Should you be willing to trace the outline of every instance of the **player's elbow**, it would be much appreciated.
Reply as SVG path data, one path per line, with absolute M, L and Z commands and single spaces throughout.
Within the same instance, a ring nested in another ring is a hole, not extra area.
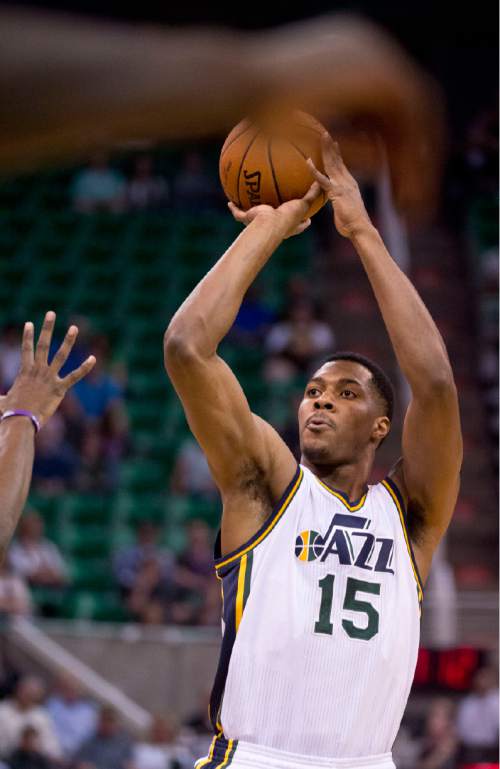
M 431 394 L 437 397 L 457 397 L 457 391 L 451 365 L 446 364 L 433 371 L 428 382 Z
M 195 351 L 191 342 L 186 334 L 174 328 L 168 327 L 164 335 L 163 345 L 164 355 L 165 366 L 167 367 L 176 363 L 174 362 L 186 360 L 195 355 Z

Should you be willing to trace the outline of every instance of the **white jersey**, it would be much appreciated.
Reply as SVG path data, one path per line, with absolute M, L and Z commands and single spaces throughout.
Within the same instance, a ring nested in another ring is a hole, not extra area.
M 396 486 L 388 479 L 369 487 L 361 499 L 351 504 L 341 492 L 328 487 L 306 468 L 301 466 L 276 508 L 258 532 L 240 549 L 216 560 L 216 571 L 223 588 L 223 643 L 209 710 L 216 735 L 211 748 L 219 766 L 229 766 L 239 742 L 302 756 L 335 760 L 390 756 L 410 691 L 418 653 L 422 588 L 405 525 L 405 510 Z

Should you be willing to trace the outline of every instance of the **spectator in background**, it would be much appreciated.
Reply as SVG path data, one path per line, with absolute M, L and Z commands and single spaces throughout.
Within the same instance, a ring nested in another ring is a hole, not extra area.
M 175 620 L 189 624 L 216 624 L 218 620 L 213 618 L 215 614 L 220 621 L 220 592 L 213 574 L 213 539 L 211 529 L 204 521 L 197 519 L 187 523 L 187 543 L 185 548 L 178 558 L 178 565 L 176 571 L 177 599 Z
M 15 615 L 29 615 L 32 611 L 32 604 L 29 590 L 24 580 L 18 574 L 13 574 L 10 566 L 5 559 L 0 562 L 0 614 Z
M 174 465 L 171 478 L 171 489 L 175 494 L 187 495 L 213 502 L 217 497 L 217 491 L 205 456 L 196 441 L 191 437 L 186 437 L 181 444 Z
M 125 430 L 126 422 L 123 406 L 123 390 L 121 385 L 109 371 L 109 342 L 104 335 L 99 334 L 92 338 L 91 345 L 96 357 L 97 361 L 90 375 L 76 384 L 73 389 L 74 396 L 79 403 L 86 417 L 96 422 L 101 419 L 107 414 L 112 414 L 115 418 L 117 429 Z
M 132 756 L 132 740 L 120 727 L 116 712 L 111 707 L 103 706 L 100 711 L 95 734 L 84 743 L 75 756 L 71 769 L 129 769 Z
M 33 726 L 26 726 L 23 730 L 18 748 L 12 754 L 9 759 L 9 769 L 56 769 L 57 764 L 53 763 L 41 750 L 39 733 Z
M 183 167 L 178 174 L 174 182 L 174 192 L 173 201 L 176 208 L 194 212 L 209 208 L 213 205 L 215 198 L 215 190 L 211 179 L 206 173 L 204 169 L 202 156 L 197 152 L 190 152 L 185 157 Z
M 193 762 L 191 752 L 177 742 L 178 729 L 172 717 L 157 715 L 153 720 L 147 739 L 136 744 L 134 748 L 132 765 L 134 769 L 191 769 Z
M 63 754 L 66 759 L 72 758 L 85 741 L 89 739 L 95 733 L 97 722 L 97 706 L 91 701 L 82 695 L 82 691 L 79 684 L 73 677 L 63 673 L 56 682 L 54 691 L 47 701 L 46 708 L 52 720 Z
M 306 372 L 311 366 L 314 360 L 335 349 L 335 337 L 330 327 L 318 318 L 311 300 L 305 297 L 289 306 L 287 317 L 281 322 L 272 327 L 267 336 L 265 343 L 266 351 L 272 357 L 266 366 L 265 375 L 268 380 L 283 379 L 291 379 L 297 374 Z
M 416 769 L 456 769 L 456 760 L 458 748 L 458 743 L 453 722 L 454 708 L 452 701 L 444 698 L 434 700 L 428 712 L 418 758 L 416 762 Z
M 159 528 L 151 521 L 145 520 L 138 523 L 136 535 L 136 543 L 117 552 L 114 558 L 113 567 L 115 578 L 123 594 L 127 597 L 133 589 L 144 565 L 152 561 L 158 565 L 160 574 L 168 583 L 173 579 L 175 560 L 171 552 L 159 546 Z
M 16 377 L 20 367 L 21 355 L 21 337 L 18 324 L 9 323 L 5 325 L 2 331 L 0 339 L 0 388 L 5 392 L 10 389 Z
M 127 185 L 126 195 L 128 206 L 131 210 L 156 210 L 166 205 L 168 198 L 168 187 L 164 178 L 154 173 L 154 168 L 152 156 L 145 154 L 135 158 L 132 176 Z
M 8 559 L 14 573 L 26 579 L 31 586 L 57 589 L 65 586 L 68 581 L 68 573 L 66 565 L 60 552 L 56 545 L 44 537 L 44 528 L 42 519 L 34 510 L 23 515 L 20 523 L 17 536 L 10 548 L 8 555 Z
M 477 671 L 473 681 L 473 691 L 465 697 L 459 705 L 456 722 L 458 735 L 461 745 L 460 755 L 463 762 L 475 763 L 498 761 L 499 719 L 499 695 L 497 673 L 493 668 L 486 667 Z
M 74 483 L 78 469 L 79 459 L 74 449 L 66 440 L 66 426 L 62 415 L 57 413 L 47 422 L 37 438 L 33 470 L 33 485 L 34 489 L 46 494 L 58 494 L 68 489 Z
M 118 213 L 125 211 L 125 181 L 122 175 L 114 169 L 110 168 L 108 156 L 103 152 L 96 152 L 91 156 L 88 166 L 80 171 L 74 179 L 71 190 L 71 195 L 74 209 L 81 213 L 93 213 L 99 211 Z
M 162 624 L 172 620 L 172 608 L 174 600 L 174 587 L 172 582 L 166 578 L 156 558 L 150 558 L 143 561 L 135 579 L 132 589 L 128 597 L 127 604 L 135 620 L 147 624 Z
M 60 746 L 50 717 L 47 711 L 41 704 L 44 698 L 45 690 L 44 683 L 36 676 L 24 676 L 18 681 L 12 698 L 0 702 L 0 757 L 5 758 L 11 755 L 14 750 L 21 747 L 23 731 L 28 727 L 32 727 L 36 732 L 39 749 L 42 754 L 48 757 L 56 759 L 61 757 Z
M 248 290 L 243 301 L 229 334 L 228 340 L 234 344 L 249 346 L 255 346 L 260 344 L 266 332 L 276 319 L 276 315 L 265 303 L 261 297 L 259 289 L 257 284 L 253 284 Z

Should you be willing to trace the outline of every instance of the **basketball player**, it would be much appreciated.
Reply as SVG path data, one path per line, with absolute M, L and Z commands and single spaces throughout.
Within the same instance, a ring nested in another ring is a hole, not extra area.
M 48 356 L 55 320 L 55 313 L 47 312 L 35 351 L 33 343 L 34 333 L 33 323 L 27 322 L 24 327 L 20 371 L 8 393 L 0 398 L 0 560 L 2 561 L 25 504 L 31 480 L 35 446 L 34 435 L 56 411 L 69 388 L 89 373 L 95 363 L 95 356 L 89 356 L 80 366 L 63 378 L 57 375 L 66 361 L 77 337 L 78 328 L 74 325 L 69 328 L 63 342 L 49 365 Z
M 392 259 L 367 214 L 357 184 L 342 161 L 338 148 L 327 133 L 323 138 L 324 175 L 311 166 L 316 181 L 303 199 L 287 202 L 275 210 L 261 205 L 243 213 L 230 203 L 233 215 L 247 227 L 174 315 L 165 335 L 165 365 L 185 409 L 189 425 L 206 455 L 223 501 L 222 529 L 217 540 L 215 568 L 223 590 L 223 644 L 210 703 L 210 715 L 215 733 L 208 756 L 196 763 L 197 769 L 252 767 L 256 769 L 366 768 L 395 769 L 390 755 L 412 684 L 419 641 L 420 605 L 433 554 L 450 521 L 458 493 L 462 450 L 457 393 L 444 342 L 417 292 Z M 308 383 L 297 415 L 302 456 L 300 466 L 272 427 L 252 412 L 232 371 L 217 354 L 217 347 L 232 325 L 246 291 L 282 240 L 308 227 L 307 208 L 322 188 L 330 200 L 337 232 L 351 240 L 370 281 L 401 369 L 410 384 L 412 396 L 404 422 L 401 456 L 383 482 L 367 486 L 376 450 L 391 428 L 393 393 L 388 379 L 375 363 L 353 353 L 336 353 L 315 372 Z

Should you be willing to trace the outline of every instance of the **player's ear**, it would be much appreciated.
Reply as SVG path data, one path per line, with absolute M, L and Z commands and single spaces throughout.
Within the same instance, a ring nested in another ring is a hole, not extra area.
M 390 430 L 391 426 L 391 422 L 387 416 L 380 416 L 375 419 L 372 432 L 372 438 L 379 444 L 388 434 Z

